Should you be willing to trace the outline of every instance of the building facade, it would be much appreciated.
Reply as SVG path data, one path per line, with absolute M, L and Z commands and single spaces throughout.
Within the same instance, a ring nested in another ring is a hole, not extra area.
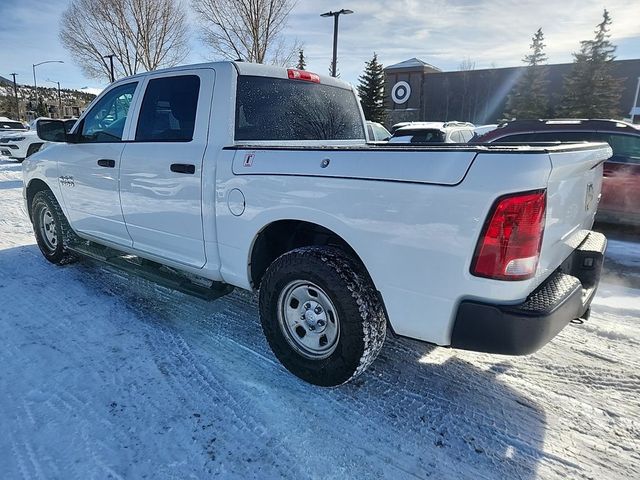
M 515 67 L 445 72 L 416 58 L 411 59 L 385 68 L 385 102 L 388 110 L 386 124 L 391 125 L 403 121 L 468 121 L 478 125 L 494 123 L 502 120 L 508 95 L 527 67 Z M 617 60 L 613 62 L 612 73 L 615 77 L 624 79 L 624 88 L 620 101 L 619 109 L 621 118 L 631 118 L 634 110 L 639 110 L 636 96 L 640 73 L 640 58 L 631 60 Z M 572 64 L 547 65 L 538 68 L 547 68 L 548 72 L 550 105 L 558 105 L 562 96 L 564 76 L 570 72 Z M 640 122 L 640 112 L 636 112 L 635 122 Z

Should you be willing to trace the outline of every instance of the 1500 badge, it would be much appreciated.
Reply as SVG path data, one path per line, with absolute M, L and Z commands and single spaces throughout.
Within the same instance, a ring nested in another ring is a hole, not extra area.
M 59 176 L 59 181 L 62 186 L 74 187 L 76 185 L 75 184 L 73 176 Z

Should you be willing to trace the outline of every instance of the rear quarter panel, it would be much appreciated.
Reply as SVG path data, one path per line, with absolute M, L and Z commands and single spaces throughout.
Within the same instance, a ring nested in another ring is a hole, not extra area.
M 334 152 L 334 160 L 342 156 L 340 161 L 357 163 L 364 178 L 332 178 L 315 162 L 309 163 L 307 172 L 301 172 L 308 152 L 297 151 L 299 164 L 297 176 L 283 175 L 277 170 L 282 151 L 255 151 L 255 163 L 262 162 L 261 173 L 233 174 L 234 156 L 242 162 L 248 150 L 227 150 L 219 159 L 217 193 L 217 226 L 223 278 L 228 282 L 249 289 L 248 265 L 253 242 L 260 230 L 272 222 L 283 219 L 298 219 L 319 224 L 341 236 L 360 256 L 382 296 L 394 331 L 399 334 L 443 345 L 449 344 L 452 321 L 458 302 L 464 298 L 481 298 L 499 303 L 515 303 L 524 299 L 538 280 L 503 282 L 478 278 L 470 275 L 469 266 L 482 225 L 495 198 L 503 194 L 545 187 L 550 171 L 549 157 L 545 154 L 479 154 L 465 174 L 462 183 L 446 185 L 402 181 L 381 181 L 369 179 L 377 161 L 383 161 L 388 151 L 369 151 L 367 164 L 351 158 L 347 152 Z M 231 189 L 240 189 L 245 196 L 246 208 L 241 216 L 233 216 L 225 204 Z M 407 152 L 404 157 L 416 156 L 425 162 L 448 159 L 451 152 Z M 268 164 L 274 164 L 273 173 L 269 173 Z

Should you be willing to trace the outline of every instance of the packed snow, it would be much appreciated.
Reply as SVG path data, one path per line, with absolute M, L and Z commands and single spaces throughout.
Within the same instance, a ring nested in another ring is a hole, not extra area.
M 640 470 L 640 246 L 632 241 L 611 241 L 610 259 L 588 323 L 569 327 L 536 355 L 515 358 L 451 350 L 389 337 L 375 364 L 354 382 L 333 390 L 311 386 L 290 375 L 275 359 L 261 333 L 255 295 L 239 291 L 214 302 L 201 301 L 88 262 L 59 267 L 47 263 L 37 249 L 21 197 L 21 166 L 0 160 L 0 470 L 3 479 L 239 478 L 299 478 L 570 479 L 639 479 Z

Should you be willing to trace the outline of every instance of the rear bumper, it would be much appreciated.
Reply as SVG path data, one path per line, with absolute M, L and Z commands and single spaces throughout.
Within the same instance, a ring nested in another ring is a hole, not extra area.
M 535 352 L 559 333 L 571 320 L 588 317 L 590 305 L 599 283 L 606 245 L 606 236 L 596 232 L 590 232 L 586 238 L 561 266 L 519 305 L 500 305 L 471 301 L 463 301 L 459 306 L 451 338 L 451 347 L 483 352 L 513 355 L 523 355 Z

